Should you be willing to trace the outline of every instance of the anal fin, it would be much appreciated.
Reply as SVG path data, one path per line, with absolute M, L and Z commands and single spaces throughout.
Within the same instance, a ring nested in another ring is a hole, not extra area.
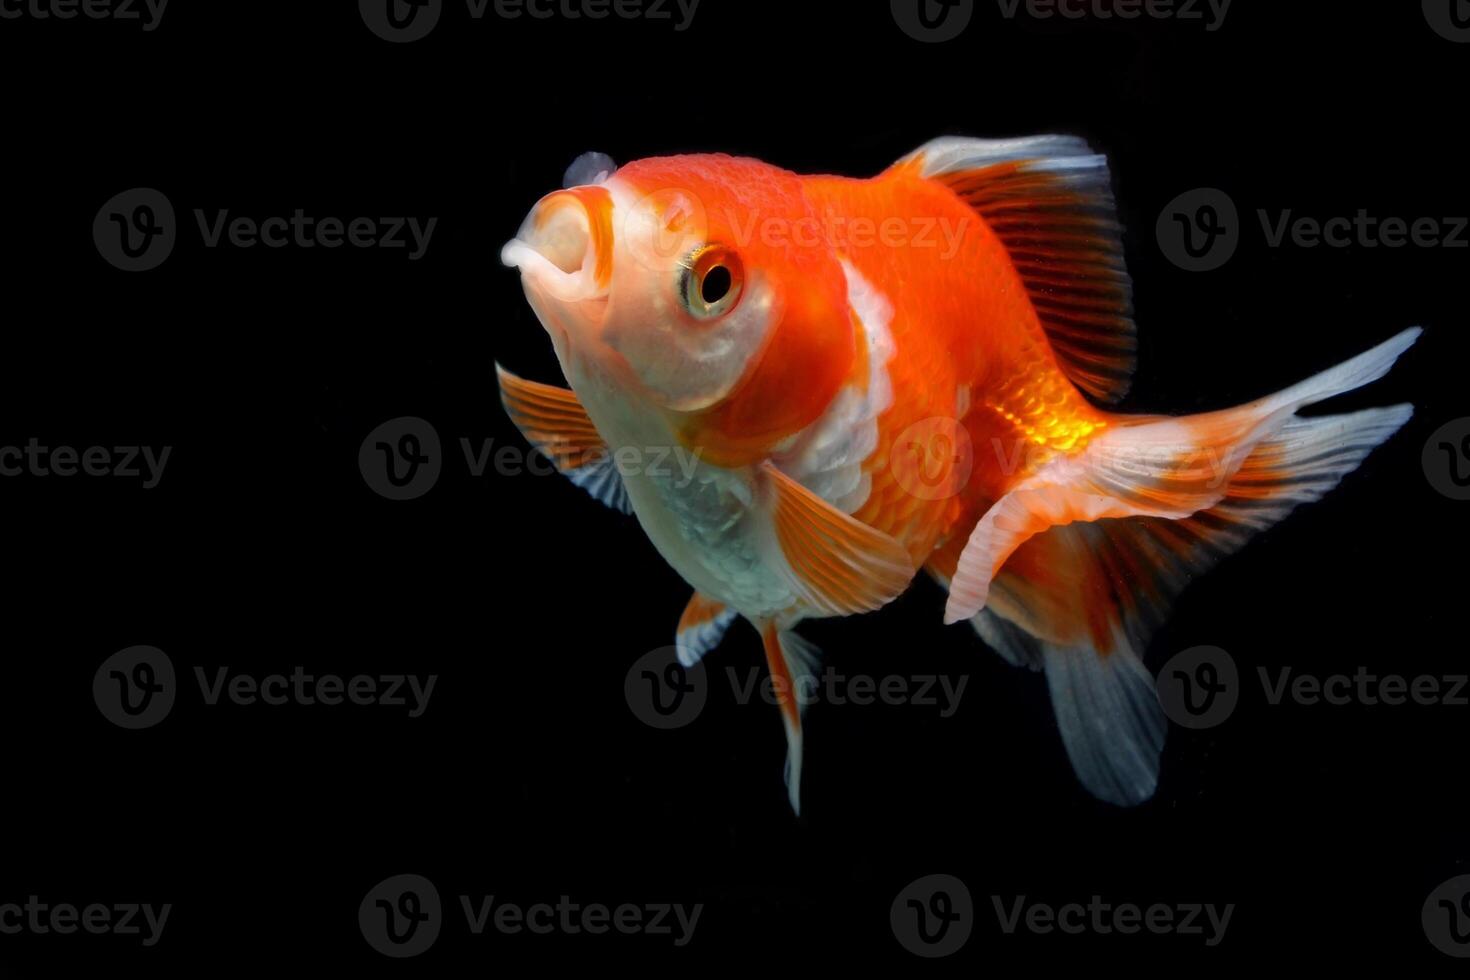
M 761 630 L 768 665 L 787 737 L 788 751 L 784 772 L 784 778 L 793 811 L 799 815 L 801 810 L 800 793 L 804 750 L 802 720 L 806 698 L 820 665 L 820 650 L 789 630 L 780 630 L 773 624 L 768 623 Z

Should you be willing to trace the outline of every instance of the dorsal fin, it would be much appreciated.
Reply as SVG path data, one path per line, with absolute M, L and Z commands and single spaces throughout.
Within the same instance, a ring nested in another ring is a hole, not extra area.
M 947 186 L 978 212 L 1006 246 L 1021 277 L 1064 372 L 1075 385 L 1103 403 L 1114 403 L 1126 394 L 1134 371 L 1136 342 L 1131 303 L 1131 283 L 1125 267 L 1118 221 L 1105 157 L 1093 153 L 1084 140 L 1065 136 L 996 140 L 940 138 L 918 149 L 895 165 Z

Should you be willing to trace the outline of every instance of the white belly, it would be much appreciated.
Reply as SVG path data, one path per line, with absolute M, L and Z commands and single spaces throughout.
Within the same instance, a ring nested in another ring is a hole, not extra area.
M 604 380 L 570 365 L 569 378 L 591 419 L 615 456 L 635 514 L 655 548 L 692 588 L 754 620 L 772 618 L 789 609 L 797 597 L 780 569 L 771 566 L 769 547 L 762 547 L 763 515 L 754 510 L 754 470 L 729 470 L 705 462 L 683 447 L 654 412 L 629 412 L 617 391 Z

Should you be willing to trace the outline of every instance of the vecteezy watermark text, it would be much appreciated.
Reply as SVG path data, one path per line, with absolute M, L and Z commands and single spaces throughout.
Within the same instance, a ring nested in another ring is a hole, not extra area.
M 843 674 L 829 667 L 819 673 L 794 677 L 789 681 L 775 677 L 757 668 L 745 671 L 743 679 L 734 667 L 726 667 L 726 673 L 737 703 L 746 706 L 758 698 L 769 705 L 778 705 L 790 699 L 804 707 L 819 703 L 862 706 L 881 704 L 889 706 L 908 705 L 937 708 L 940 718 L 952 717 L 970 679 L 963 675 L 956 679 L 946 675 L 889 675 L 882 677 Z
M 774 706 L 790 701 L 805 708 L 821 702 L 836 706 L 911 706 L 937 710 L 941 718 L 950 718 L 955 712 L 968 684 L 969 676 L 925 675 L 887 675 L 845 674 L 831 667 L 789 679 L 777 678 L 757 667 L 743 670 L 728 666 L 725 671 L 733 701 L 742 707 L 758 702 Z M 650 651 L 631 664 L 624 680 L 624 693 L 632 714 L 651 727 L 668 730 L 685 726 L 698 718 L 708 700 L 709 680 L 703 665 L 683 647 L 667 646 Z
M 676 33 L 689 29 L 701 0 L 465 0 L 466 13 L 471 21 L 478 22 L 490 15 L 506 21 L 535 20 L 601 21 L 611 18 L 671 24 Z M 408 43 L 428 36 L 440 20 L 446 5 L 444 0 L 359 0 L 359 9 L 363 22 L 374 35 L 393 43 Z
M 408 718 L 416 719 L 425 714 L 439 675 L 386 674 L 342 676 L 338 674 L 309 672 L 300 664 L 288 671 L 260 673 L 238 671 L 223 665 L 210 670 L 197 666 L 192 671 L 203 705 L 213 707 L 228 703 L 238 708 L 298 706 L 331 708 L 343 705 L 404 709 Z M 171 659 L 158 648 L 144 645 L 122 649 L 102 662 L 93 678 L 93 698 L 105 718 L 122 728 L 139 729 L 157 725 L 169 714 L 178 697 L 179 687 Z
M 1001 18 L 1015 20 L 1023 16 L 1033 20 L 1046 21 L 1054 18 L 1097 21 L 1151 19 L 1203 24 L 1206 32 L 1214 32 L 1222 27 L 1233 0 L 995 0 Z M 891 13 L 898 26 L 913 39 L 928 43 L 939 43 L 955 39 L 965 31 L 974 17 L 977 0 L 890 0 Z
M 579 902 L 564 894 L 554 903 L 540 902 L 524 905 L 485 895 L 460 894 L 457 901 L 468 935 L 481 936 L 490 930 L 503 935 L 603 935 L 611 933 L 672 938 L 673 946 L 682 947 L 691 942 L 704 908 L 703 904 L 653 903 L 623 903 L 615 905 Z M 407 958 L 426 952 L 438 938 L 448 918 L 436 886 L 426 877 L 408 874 L 389 877 L 370 889 L 359 905 L 359 924 L 365 940 L 376 951 L 394 958 Z
M 680 446 L 623 446 L 582 451 L 566 455 L 552 455 L 524 444 L 496 444 L 494 437 L 476 441 L 462 436 L 458 441 L 468 475 L 478 479 L 490 473 L 500 477 L 545 476 L 572 471 L 591 472 L 594 467 L 609 467 L 619 478 L 646 476 L 682 490 L 693 481 L 703 453 Z M 408 500 L 423 496 L 436 484 L 444 468 L 445 457 L 436 428 L 424 419 L 410 416 L 390 420 L 372 430 L 359 446 L 358 467 L 368 488 L 390 500 Z
M 223 244 L 238 248 L 251 248 L 258 244 L 270 248 L 295 247 L 305 249 L 320 247 L 330 249 L 345 245 L 356 248 L 411 249 L 406 256 L 409 261 L 422 259 L 439 219 L 433 216 L 422 222 L 416 217 L 361 217 L 346 219 L 332 217 L 316 218 L 297 207 L 290 217 L 273 216 L 260 219 L 248 217 L 230 218 L 228 209 L 217 210 L 211 219 L 202 208 L 193 212 L 206 248 L 216 248 Z
M 1365 666 L 1325 675 L 1300 672 L 1289 666 L 1270 668 L 1261 665 L 1255 672 L 1266 702 L 1271 708 L 1289 704 L 1304 707 L 1470 707 L 1470 674 L 1426 674 L 1411 676 L 1373 671 Z M 1177 724 L 1190 729 L 1211 728 L 1229 719 L 1239 701 L 1243 682 L 1233 657 L 1220 647 L 1198 646 L 1180 652 L 1163 665 L 1156 678 L 1156 688 L 1164 713 Z
M 1465 217 L 1419 217 L 1411 220 L 1397 217 L 1377 217 L 1360 208 L 1353 217 L 1339 216 L 1322 219 L 1294 215 L 1291 209 L 1280 210 L 1273 215 L 1263 208 L 1257 212 L 1267 245 L 1279 248 L 1288 240 L 1297 247 L 1310 248 L 1321 246 L 1336 248 L 1399 248 L 1409 246 L 1421 248 L 1441 247 L 1458 249 L 1470 247 L 1470 240 L 1465 233 L 1470 220 Z
M 649 268 L 663 269 L 669 259 L 681 259 L 704 243 L 710 229 L 719 229 L 715 236 L 724 245 L 739 249 L 756 244 L 771 248 L 830 248 L 848 254 L 878 247 L 933 250 L 942 261 L 956 257 L 975 224 L 972 214 L 895 215 L 847 215 L 829 212 L 796 216 L 766 213 L 759 208 L 709 210 L 700 195 L 688 189 L 673 187 L 656 190 L 623 212 L 619 238 L 626 255 Z
M 1044 20 L 1056 17 L 1073 20 L 1135 20 L 1141 18 L 1187 22 L 1203 22 L 1206 32 L 1213 32 L 1222 27 L 1233 0 L 996 0 L 1003 17 L 1013 19 L 1022 14 L 1033 19 Z
M 121 22 L 140 22 L 143 32 L 150 32 L 159 27 L 169 0 L 0 0 L 0 19 L 7 20 L 29 19 L 38 21 L 55 20 L 67 21 L 82 17 L 93 20 L 111 20 Z
M 1000 895 L 992 895 L 992 904 L 1002 932 L 1009 936 L 1023 929 L 1036 934 L 1060 933 L 1069 935 L 1092 934 L 1098 935 L 1147 933 L 1203 937 L 1206 947 L 1215 947 L 1223 940 L 1235 909 L 1233 902 L 1220 907 L 1212 903 L 1153 903 L 1145 907 L 1132 903 L 1111 903 L 1094 894 L 1086 904 L 1074 902 L 1056 906 L 1040 902 L 1028 902 L 1025 895 L 1004 900 Z
M 1431 248 L 1460 249 L 1470 247 L 1470 217 L 1453 215 L 1408 217 L 1374 214 L 1362 207 L 1351 215 L 1312 216 L 1299 214 L 1292 208 L 1274 209 L 1257 208 L 1255 214 L 1265 246 L 1274 249 L 1288 247 L 1304 248 L 1368 249 Z M 1235 203 L 1225 192 L 1215 188 L 1198 188 L 1180 194 L 1165 206 L 1156 223 L 1156 236 L 1161 251 L 1175 265 L 1188 271 L 1208 271 L 1222 267 L 1236 253 L 1248 224 L 1240 219 Z
M 762 216 L 758 210 L 751 210 L 746 216 L 727 212 L 726 223 L 734 232 L 734 246 L 744 247 L 756 242 L 768 247 L 781 248 L 794 245 L 799 248 L 826 246 L 845 252 L 876 247 L 929 249 L 938 250 L 938 257 L 947 261 L 959 252 L 965 234 L 973 226 L 969 217 L 953 218 L 949 216 L 851 216 L 831 214 L 793 219 L 782 216 Z
M 152 489 L 159 484 L 173 447 L 127 446 L 108 447 L 93 446 L 82 449 L 69 446 L 49 447 L 32 436 L 24 446 L 0 446 L 0 477 L 68 477 L 79 476 L 142 479 L 142 489 Z
M 200 242 L 205 249 L 313 249 L 334 250 L 340 248 L 404 253 L 409 261 L 421 260 L 426 253 L 438 221 L 438 217 L 392 216 L 316 216 L 299 207 L 287 214 L 239 215 L 226 208 L 207 209 L 195 208 L 192 213 Z M 102 204 L 93 221 L 94 244 L 104 259 L 116 268 L 131 272 L 146 271 L 160 266 L 173 251 L 181 234 L 172 203 L 160 190 L 143 187 L 123 191 Z
M 422 679 L 416 675 L 355 675 L 349 679 L 335 674 L 314 675 L 297 665 L 290 674 L 276 673 L 260 676 L 244 673 L 231 673 L 230 667 L 218 667 L 210 677 L 203 667 L 195 667 L 194 672 L 204 703 L 213 706 L 224 700 L 242 708 L 254 705 L 281 706 L 292 704 L 304 706 L 351 704 L 361 706 L 406 707 L 408 718 L 419 718 L 426 710 L 438 677 L 432 674 Z
M 0 935 L 70 935 L 80 931 L 93 935 L 142 936 L 143 947 L 153 947 L 159 942 L 173 907 L 169 902 L 156 908 L 148 903 L 88 904 L 82 907 L 68 903 L 50 904 L 31 894 L 24 904 L 16 903 L 0 904 Z
M 503 934 L 526 932 L 539 935 L 558 933 L 569 935 L 584 933 L 595 935 L 611 932 L 672 937 L 673 945 L 679 947 L 688 945 L 704 908 L 702 904 L 688 905 L 658 903 L 642 905 L 625 903 L 612 907 L 599 903 L 581 904 L 562 894 L 555 906 L 548 903 L 537 903 L 526 906 L 497 900 L 493 895 L 483 896 L 473 903 L 469 895 L 461 895 L 460 901 L 470 932 L 479 936 L 489 927 Z

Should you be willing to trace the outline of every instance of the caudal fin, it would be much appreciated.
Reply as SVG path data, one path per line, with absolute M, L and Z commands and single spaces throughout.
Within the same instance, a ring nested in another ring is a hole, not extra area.
M 1078 456 L 1058 460 L 1024 480 L 992 506 L 974 528 L 952 574 L 946 622 L 970 619 L 980 635 L 1010 661 L 1045 670 L 1066 749 L 1079 778 L 1095 796 L 1124 806 L 1145 801 L 1155 790 L 1166 725 L 1142 654 L 1177 593 L 1203 571 L 1300 505 L 1320 498 L 1412 416 L 1409 404 L 1309 419 L 1295 415 L 1296 409 L 1377 380 L 1420 335 L 1417 327 L 1289 389 L 1234 409 L 1183 418 L 1112 418 L 1110 427 Z

